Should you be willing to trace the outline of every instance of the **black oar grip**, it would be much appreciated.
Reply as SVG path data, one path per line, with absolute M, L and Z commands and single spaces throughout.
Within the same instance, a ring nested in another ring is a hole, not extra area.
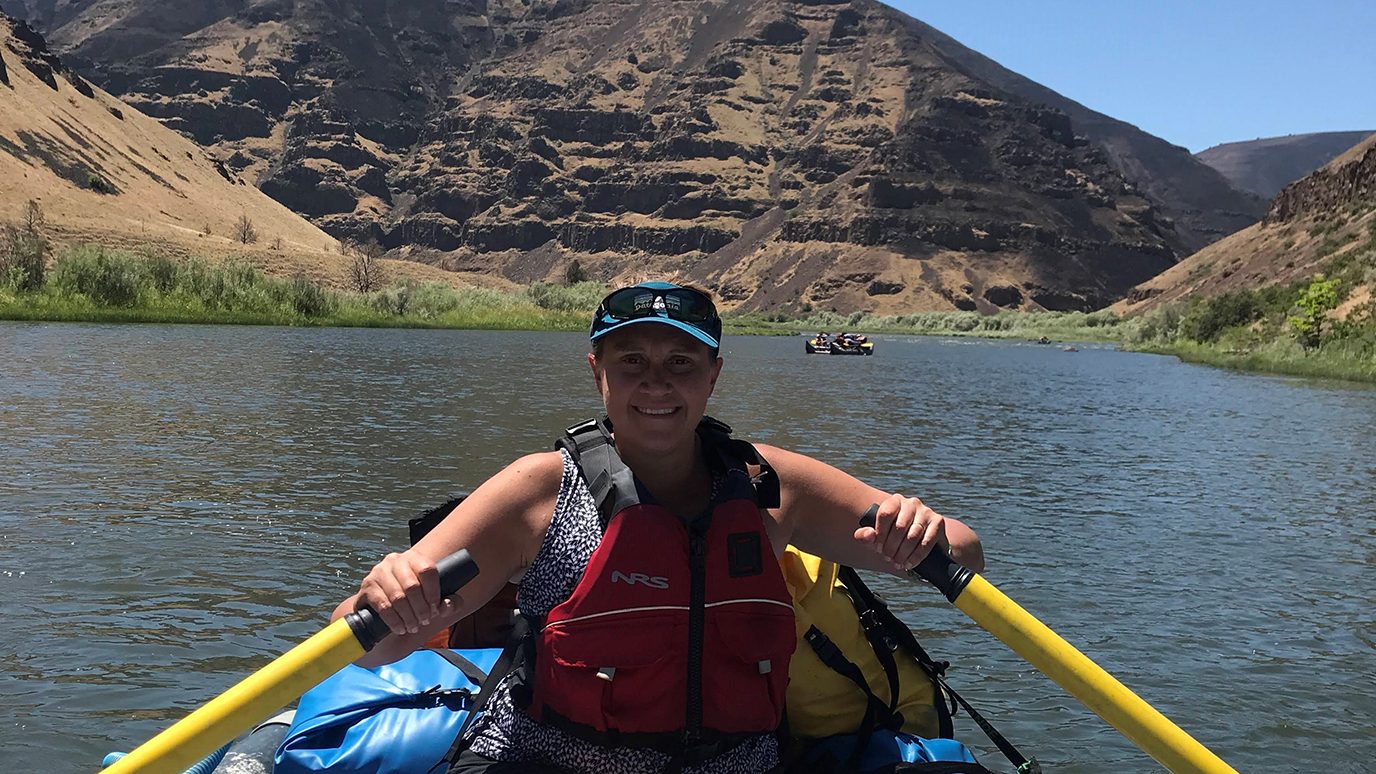
M 466 549 L 461 549 L 436 562 L 442 598 L 452 596 L 479 574 L 478 565 Z M 379 642 L 390 634 L 391 630 L 376 612 L 366 604 L 362 604 L 352 613 L 345 616 L 346 620 L 352 631 L 365 651 L 369 651 Z
M 943 548 L 937 546 L 914 568 L 909 571 L 909 575 L 927 581 L 938 589 L 953 604 L 974 576 L 974 572 L 955 562 Z M 859 526 L 875 528 L 879 504 L 872 504 L 860 519 Z

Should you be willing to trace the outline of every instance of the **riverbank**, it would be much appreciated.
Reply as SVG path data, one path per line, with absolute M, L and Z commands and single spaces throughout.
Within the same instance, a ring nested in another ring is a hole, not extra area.
M 532 330 L 579 330 L 587 325 L 587 311 L 599 300 L 603 288 L 594 282 L 565 287 L 539 283 L 518 294 L 482 288 L 455 289 L 437 282 L 406 281 L 367 294 L 329 288 L 302 277 L 285 279 L 268 276 L 252 265 L 242 262 L 215 263 L 200 259 L 178 260 L 159 255 L 143 255 L 89 246 L 65 251 L 37 282 L 18 280 L 0 281 L 0 320 L 228 324 L 334 327 L 396 327 Z
M 1306 354 L 1303 349 L 1293 342 L 1281 342 L 1256 350 L 1233 350 L 1190 342 L 1181 342 L 1174 344 L 1128 346 L 1124 348 L 1134 351 L 1174 356 L 1185 362 L 1241 371 L 1282 375 L 1376 383 L 1376 361 L 1369 352 L 1351 351 L 1336 346 Z
M 85 246 L 67 250 L 35 280 L 20 271 L 0 272 L 0 320 L 171 323 L 336 327 L 390 327 L 575 331 L 586 329 L 588 316 L 607 289 L 601 283 L 536 284 L 516 293 L 480 288 L 455 289 L 440 283 L 410 280 L 368 293 L 328 288 L 304 278 L 276 279 L 243 262 L 217 263 Z M 896 316 L 822 312 L 795 319 L 779 313 L 726 314 L 725 331 L 735 335 L 798 335 L 822 331 L 977 337 L 1054 342 L 1113 342 L 1127 350 L 1173 355 L 1186 361 L 1240 370 L 1376 382 L 1376 303 L 1368 299 L 1338 320 L 1327 316 L 1337 305 L 1361 300 L 1367 267 L 1348 261 L 1332 279 L 1247 291 L 1181 304 L 1122 319 L 1110 311 L 978 314 L 973 312 L 930 312 Z M 1315 288 L 1329 291 L 1305 317 L 1294 315 L 1303 298 L 1315 299 Z

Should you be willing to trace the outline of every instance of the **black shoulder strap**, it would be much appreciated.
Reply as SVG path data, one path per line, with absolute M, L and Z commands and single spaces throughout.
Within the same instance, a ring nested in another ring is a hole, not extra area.
M 760 508 L 777 508 L 780 504 L 780 483 L 777 473 L 752 444 L 744 440 L 731 437 L 732 429 L 728 424 L 709 416 L 704 416 L 698 425 L 698 431 L 709 444 L 722 450 L 730 457 L 745 465 L 755 465 L 760 471 L 751 478 L 757 504 Z
M 603 416 L 567 428 L 564 436 L 556 442 L 556 448 L 566 450 L 577 464 L 592 497 L 598 508 L 604 525 L 616 513 L 639 502 L 633 475 L 617 453 L 611 439 L 611 425 L 609 419 Z
M 564 435 L 556 443 L 556 448 L 566 450 L 577 464 L 605 524 L 616 513 L 639 502 L 633 474 L 617 454 L 611 437 L 612 425 L 606 415 L 567 428 Z M 709 446 L 724 450 L 727 454 L 745 464 L 757 465 L 761 471 L 751 479 L 758 505 L 763 508 L 774 508 L 780 505 L 780 488 L 777 473 L 750 443 L 731 437 L 731 426 L 705 415 L 698 425 L 698 431 Z
M 856 734 L 858 741 L 848 762 L 848 767 L 853 770 L 857 768 L 858 764 L 869 744 L 876 728 L 883 727 L 895 731 L 902 727 L 902 719 L 893 710 L 893 705 L 887 706 L 875 695 L 859 667 L 847 658 L 828 636 L 813 624 L 804 635 L 804 640 L 810 646 L 821 662 L 855 684 L 866 697 L 866 710 Z
M 479 690 L 444 760 L 451 763 L 467 745 L 467 733 L 475 720 L 490 700 L 497 686 L 506 675 L 519 666 L 518 659 L 525 656 L 527 636 L 530 632 L 530 623 L 525 616 L 516 616 L 516 621 L 500 656 L 491 669 L 481 681 Z
M 917 662 L 940 690 L 963 709 L 1021 774 L 1040 773 L 1040 767 L 1035 758 L 1027 759 L 980 713 L 953 689 L 944 678 L 944 673 L 949 666 L 949 662 L 936 662 L 925 651 L 907 626 L 892 613 L 884 602 L 868 588 L 853 567 L 841 566 L 838 575 L 851 593 L 852 601 L 857 603 L 857 611 L 861 603 L 882 623 L 883 627 Z M 944 702 L 938 702 L 942 738 L 953 738 L 952 712 Z
M 484 685 L 489 675 L 480 668 L 454 650 L 447 648 L 433 648 L 432 650 L 458 668 L 472 682 L 478 686 Z

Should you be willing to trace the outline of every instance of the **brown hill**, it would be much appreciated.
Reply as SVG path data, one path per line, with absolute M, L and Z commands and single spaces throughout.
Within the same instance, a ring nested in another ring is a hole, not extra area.
M 346 266 L 335 239 L 242 180 L 186 138 L 86 82 L 49 51 L 42 37 L 25 25 L 0 14 L 0 181 L 0 220 L 16 219 L 28 200 L 38 201 L 55 238 L 64 243 L 88 241 L 123 247 L 154 245 L 176 254 L 239 255 L 282 275 L 303 272 L 337 285 L 343 281 Z M 231 238 L 239 219 L 246 216 L 259 236 L 257 243 L 246 245 Z M 397 265 L 407 274 L 451 281 L 458 278 L 423 266 Z
M 1323 166 L 1370 135 L 1372 130 L 1352 132 L 1331 132 L 1291 135 L 1217 145 L 1195 154 L 1197 158 L 1225 176 L 1237 187 L 1268 199 L 1275 197 L 1284 187 Z
M 25 0 L 25 10 L 52 23 L 54 37 L 94 79 L 207 145 L 269 194 L 338 235 L 369 236 L 417 259 L 526 281 L 563 275 L 574 259 L 602 278 L 653 267 L 707 282 L 744 309 L 828 308 L 896 312 L 925 309 L 1090 308 L 1105 304 L 1200 244 L 1254 220 L 1259 207 L 1185 152 L 1034 85 L 889 7 L 866 0 L 641 3 L 580 0 L 424 0 L 379 2 L 152 0 Z
M 1273 201 L 1265 220 L 1203 249 L 1157 277 L 1134 288 L 1127 298 L 1113 306 L 1122 313 L 1136 313 L 1184 298 L 1215 296 L 1228 291 L 1305 280 L 1324 268 L 1326 262 L 1349 251 L 1362 249 L 1376 233 L 1376 135 L 1372 135 L 1308 176 L 1286 187 Z M 1370 287 L 1359 287 L 1349 298 L 1361 300 L 1370 297 Z
M 39 200 L 53 224 L 80 231 L 197 238 L 207 229 L 227 239 L 237 218 L 246 214 L 267 239 L 282 238 L 285 247 L 320 252 L 333 249 L 336 240 L 224 169 L 188 140 L 87 83 L 48 51 L 42 38 L 25 25 L 0 16 L 0 56 L 7 62 L 0 74 L 0 175 L 6 182 L 2 205 L 7 214 L 18 212 L 28 198 Z

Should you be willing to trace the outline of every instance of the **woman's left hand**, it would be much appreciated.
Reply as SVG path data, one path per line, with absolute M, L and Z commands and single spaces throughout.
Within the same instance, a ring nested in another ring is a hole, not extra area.
M 861 527 L 855 530 L 854 539 L 868 545 L 888 561 L 894 573 L 904 574 L 923 560 L 935 546 L 947 544 L 945 518 L 928 507 L 917 498 L 894 493 L 880 502 L 874 527 Z

